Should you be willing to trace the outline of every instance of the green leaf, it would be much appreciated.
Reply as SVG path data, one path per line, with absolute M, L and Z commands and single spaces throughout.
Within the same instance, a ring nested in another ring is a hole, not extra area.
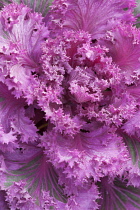
M 26 5 L 33 9 L 35 12 L 39 12 L 40 13 L 44 16 L 47 14 L 50 8 L 51 3 L 52 5 L 53 0 L 20 0 L 20 2 L 22 2 Z
M 100 184 L 98 183 L 100 193 L 101 193 L 102 200 L 99 201 L 100 206 L 99 210 L 136 210 L 140 209 L 140 189 L 136 188 L 132 186 L 127 186 L 127 181 L 124 181 L 124 182 L 117 178 L 115 180 L 113 183 L 108 182 L 108 177 L 103 177 Z
M 22 166 L 17 170 L 11 170 L 7 171 L 7 180 L 5 184 L 5 187 L 11 186 L 14 182 L 18 182 L 22 180 L 26 182 L 26 188 L 30 195 L 36 198 L 36 199 L 40 196 L 42 191 L 49 191 L 50 195 L 51 196 L 60 201 L 66 203 L 67 199 L 63 192 L 63 188 L 58 184 L 58 176 L 52 164 L 47 160 L 45 154 L 44 156 L 43 152 L 40 152 L 35 155 L 28 161 L 24 163 L 19 161 L 20 162 L 16 162 Z
M 132 138 L 134 137 L 129 137 L 128 135 L 124 134 L 122 135 L 125 143 L 128 149 L 132 162 L 132 164 L 138 167 L 139 169 L 140 167 L 140 142 L 136 139 Z
M 44 16 L 47 14 L 53 1 L 54 0 L 12 0 L 14 1 L 10 0 L 0 0 L 0 8 L 1 8 L 6 5 L 13 2 L 20 3 L 22 3 L 26 5 L 32 9 L 33 9 L 33 11 L 40 13 Z

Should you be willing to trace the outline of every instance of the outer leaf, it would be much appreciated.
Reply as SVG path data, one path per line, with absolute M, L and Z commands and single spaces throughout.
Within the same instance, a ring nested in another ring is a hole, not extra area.
M 140 119 L 139 121 L 140 117 L 140 111 L 139 111 L 135 113 L 135 115 L 124 124 L 123 128 L 127 134 L 132 135 L 138 135 L 136 136 L 140 137 Z M 129 140 L 128 141 L 129 143 Z
M 5 188 L 7 189 L 15 183 L 13 182 L 19 183 L 17 182 L 21 181 L 25 182 L 25 187 L 26 189 L 32 197 L 36 199 L 39 205 L 42 199 L 42 193 L 43 191 L 48 192 L 53 199 L 66 203 L 67 199 L 66 198 L 63 194 L 63 189 L 59 186 L 58 181 L 58 176 L 54 168 L 50 162 L 48 160 L 41 149 L 33 147 L 34 146 L 25 146 L 25 151 L 23 151 L 23 155 L 19 156 L 18 152 L 15 151 L 13 154 L 5 156 L 6 160 L 7 170 L 7 181 L 5 184 Z
M 25 105 L 25 100 L 23 99 L 16 99 L 11 93 L 11 91 L 9 91 L 7 86 L 2 83 L 0 83 L 0 114 L 0 123 L 1 123 L 5 133 L 6 133 L 10 132 L 11 128 L 11 120 L 16 114 L 16 119 L 19 111 L 20 112 L 21 107 Z
M 137 28 L 133 27 L 132 26 L 131 24 L 127 25 L 125 24 L 121 24 L 112 30 L 107 32 L 106 37 L 99 43 L 102 44 L 109 48 L 108 56 L 111 56 L 114 62 L 121 68 L 122 74 L 122 76 L 123 74 L 125 79 L 124 82 L 126 84 L 130 84 L 134 82 L 137 82 L 139 74 L 140 63 L 139 59 L 140 41 L 140 32 Z
M 109 183 L 108 179 L 109 178 L 105 177 L 101 180 L 100 186 L 101 194 L 103 200 L 99 202 L 101 202 L 100 210 L 129 210 L 136 210 L 140 209 L 140 189 L 136 188 L 135 188 L 132 186 L 127 186 L 127 182 L 122 182 L 121 180 L 117 179 L 115 179 L 114 183 Z
M 36 0 L 20 0 L 20 3 L 24 3 L 25 4 L 29 7 L 31 8 L 36 12 L 42 13 L 43 17 L 44 16 L 48 13 L 49 9 L 50 6 L 53 0 L 38 0 L 40 1 Z
M 38 64 L 41 54 L 41 45 L 48 36 L 48 31 L 43 21 L 43 17 L 38 13 L 34 12 L 26 6 L 22 4 L 13 3 L 9 4 L 1 10 L 0 17 L 0 22 L 1 22 L 0 26 L 1 44 L 0 48 L 1 56 L 4 72 L 1 70 L 0 74 L 2 75 L 1 81 L 6 80 L 4 84 L 7 84 L 9 89 L 12 89 L 16 97 L 18 98 L 23 95 L 27 98 L 28 104 L 33 103 L 35 90 L 39 89 L 39 83 L 33 72 L 40 70 L 39 63 Z M 3 65 L 8 63 L 7 68 Z M 8 56 L 10 53 L 10 57 Z M 9 19 L 9 21 L 6 20 Z
M 8 133 L 11 131 L 12 127 L 16 133 L 17 131 L 19 135 L 20 134 L 22 138 L 20 139 L 24 142 L 28 142 L 29 138 L 32 141 L 34 138 L 34 141 L 37 136 L 36 131 L 37 133 L 37 129 L 31 120 L 27 117 L 24 108 L 22 107 L 26 104 L 24 99 L 17 99 L 10 93 L 12 92 L 8 90 L 7 86 L 1 83 L 0 84 L 0 99 L 1 97 L 0 106 L 0 121 L 1 127 L 4 129 L 1 131 L 1 135 L 4 135 L 3 131 L 6 132 L 4 133 Z M 9 138 L 9 143 L 13 141 L 13 138 Z M 8 139 L 6 140 L 5 140 L 8 144 Z M 10 132 L 9 137 L 10 137 L 11 133 Z
M 48 154 L 53 164 L 58 168 L 63 168 L 64 173 L 67 174 L 67 178 L 76 178 L 75 183 L 77 184 L 82 183 L 84 179 L 89 178 L 93 175 L 94 181 L 100 180 L 100 177 L 102 177 L 109 174 L 109 175 L 114 177 L 119 174 L 120 174 L 121 170 L 121 166 L 125 165 L 125 163 L 128 159 L 128 152 L 125 145 L 117 135 L 113 134 L 114 130 L 95 122 L 91 124 L 89 123 L 82 128 L 80 133 L 74 136 L 74 138 L 67 138 L 60 134 L 53 131 L 44 134 L 41 139 L 41 146 L 46 148 L 45 153 Z
M 131 12 L 133 8 L 135 5 L 135 1 L 127 0 L 122 0 L 124 1 L 118 0 L 71 0 L 55 0 L 52 6 L 52 14 L 51 16 L 53 21 L 58 25 L 71 30 L 77 30 L 75 31 L 81 30 L 89 32 L 95 38 L 101 37 L 109 27 L 118 22 L 117 20 L 122 20 L 130 23 L 134 21 L 134 18 Z M 115 19 L 114 23 L 112 25 L 112 19 Z M 128 8 L 128 10 L 124 10 L 124 8 Z
M 49 9 L 50 6 L 53 0 L 37 0 L 39 1 L 35 0 L 1 0 L 0 3 L 0 7 L 6 6 L 8 4 L 14 2 L 18 3 L 22 3 L 33 9 L 33 11 L 37 12 L 42 13 L 43 17 L 44 16 L 48 13 Z
M 126 177 L 128 180 L 128 184 L 131 184 L 136 187 L 140 187 L 140 143 L 136 137 L 135 136 L 129 137 L 128 135 L 124 134 L 122 134 L 125 142 L 129 151 L 130 158 L 127 162 L 125 166 L 123 168 L 124 171 L 127 171 L 127 174 L 126 172 L 124 173 Z

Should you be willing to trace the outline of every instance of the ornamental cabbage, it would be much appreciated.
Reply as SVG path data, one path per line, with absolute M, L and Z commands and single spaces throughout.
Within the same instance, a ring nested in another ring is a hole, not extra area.
M 135 210 L 140 209 L 140 79 L 140 31 L 138 27 L 138 18 L 135 14 L 136 0 L 56 0 L 52 1 L 46 0 L 30 1 L 26 0 L 18 1 L 14 0 L 10 2 L 1 1 L 0 8 L 0 181 L 0 210 L 7 210 L 117 210 Z

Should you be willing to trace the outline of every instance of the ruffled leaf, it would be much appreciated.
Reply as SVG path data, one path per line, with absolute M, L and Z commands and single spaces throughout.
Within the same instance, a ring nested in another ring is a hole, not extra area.
M 101 124 L 95 123 L 85 125 L 82 129 L 80 133 L 75 135 L 74 138 L 68 137 L 64 137 L 58 133 L 50 132 L 46 133 L 41 137 L 41 141 L 40 146 L 45 147 L 45 153 L 49 155 L 53 164 L 58 168 L 63 168 L 64 173 L 67 174 L 67 178 L 75 178 L 75 186 L 81 182 L 85 179 L 93 176 L 94 180 L 99 180 L 103 176 L 109 174 L 112 178 L 117 174 L 121 173 L 121 166 L 125 165 L 125 164 L 128 159 L 128 153 L 126 148 L 120 137 L 115 134 L 114 133 L 113 129 L 110 129 L 104 126 L 100 127 Z
M 104 45 L 109 48 L 108 56 L 111 56 L 113 60 L 121 69 L 122 74 L 124 75 L 126 85 L 127 84 L 131 84 L 138 81 L 139 76 L 140 72 L 139 73 L 140 63 L 139 57 L 140 43 L 140 32 L 137 28 L 133 27 L 132 26 L 132 25 L 121 24 L 112 30 L 107 32 L 106 36 L 102 41 L 98 41 L 103 45 Z
M 100 198 L 99 197 L 97 187 L 96 185 L 92 184 L 93 185 L 89 187 L 85 187 L 85 189 L 81 187 L 81 189 L 79 186 L 78 193 L 78 194 L 74 196 L 71 196 L 69 200 L 68 201 L 68 205 L 67 203 L 68 209 L 77 210 L 96 210 L 98 209 L 98 205 L 96 201 L 96 200 Z
M 10 210 L 10 208 L 7 201 L 6 200 L 6 192 L 4 190 L 0 190 L 0 209 L 3 210 Z
M 2 132 L 9 133 L 9 137 L 10 137 L 11 134 L 11 140 L 9 139 L 9 142 L 13 142 L 13 138 L 16 138 L 14 137 L 12 138 L 12 129 L 14 129 L 14 132 L 19 134 L 21 135 L 21 139 L 23 142 L 27 142 L 30 140 L 35 140 L 37 136 L 37 129 L 33 122 L 26 116 L 25 109 L 22 107 L 26 105 L 26 104 L 24 99 L 17 99 L 12 95 L 11 91 L 8 90 L 7 86 L 1 83 L 0 84 L 0 95 L 1 99 L 0 104 L 0 112 L 1 116 L 0 117 L 0 123 L 3 129 L 3 131 Z M 1 134 L 4 135 L 3 133 Z M 6 133 L 5 136 L 6 138 Z M 7 136 L 8 138 L 8 133 Z M 11 131 L 11 133 L 8 132 L 10 132 Z
M 15 52 L 19 53 L 19 58 L 17 58 L 21 63 L 21 61 L 25 62 L 28 66 L 31 65 L 32 67 L 36 67 L 36 62 L 38 59 L 39 55 L 41 52 L 40 43 L 45 40 L 43 39 L 48 37 L 48 31 L 43 22 L 41 14 L 31 11 L 31 9 L 26 6 L 22 4 L 12 3 L 3 8 L 0 14 L 1 28 L 1 35 L 6 34 L 6 35 L 2 37 L 11 45 L 10 49 L 15 48 Z
M 26 190 L 25 188 L 24 190 L 25 184 L 25 183 L 21 181 L 22 182 L 16 183 L 14 183 L 13 186 L 9 187 L 7 190 L 7 196 L 6 194 L 5 199 L 8 203 L 10 208 L 10 210 L 20 209 L 23 210 L 27 209 L 32 210 L 32 209 L 39 210 L 41 209 L 37 208 L 36 203 L 35 205 L 35 200 L 30 196 Z
M 14 131 L 18 133 L 19 135 L 20 133 L 21 139 L 19 139 L 23 142 L 33 141 L 37 140 L 38 135 L 37 134 L 38 129 L 37 129 L 32 120 L 29 119 L 25 114 L 25 110 L 22 108 L 21 108 L 17 115 L 12 124 L 12 128 L 14 128 Z
M 18 111 L 19 113 L 22 106 L 23 107 L 25 104 L 25 100 L 23 99 L 17 99 L 12 95 L 11 91 L 9 91 L 7 86 L 2 83 L 0 83 L 0 99 L 1 97 L 0 104 L 0 122 L 3 128 L 6 133 L 10 132 L 11 128 L 11 122 L 14 117 L 18 115 Z
M 28 104 L 31 104 L 36 97 L 34 95 L 35 90 L 39 88 L 40 83 L 37 80 L 36 76 L 34 76 L 33 73 L 36 75 L 35 71 L 39 72 L 40 68 L 39 60 L 41 55 L 41 45 L 48 36 L 49 33 L 43 21 L 43 17 L 38 13 L 34 12 L 26 6 L 22 4 L 13 3 L 4 7 L 0 14 L 0 18 L 1 24 L 0 33 L 2 38 L 1 43 L 0 49 L 1 55 L 1 59 L 4 60 L 3 65 L 5 64 L 6 68 L 3 67 L 5 70 L 0 73 L 7 78 L 2 78 L 7 86 L 8 84 L 9 89 L 12 89 L 14 93 L 17 98 L 24 95 L 27 98 Z
M 137 112 L 136 112 L 134 116 L 126 122 L 123 126 L 123 130 L 126 132 L 127 132 L 128 135 L 133 136 L 138 135 L 136 136 L 140 137 L 140 119 L 139 121 L 140 117 L 140 111 L 139 111 Z
M 129 23 L 134 21 L 135 18 L 133 16 L 131 11 L 135 5 L 135 1 L 128 0 L 130 1 L 124 0 L 125 1 L 115 0 L 111 1 L 106 0 L 100 1 L 102 0 L 84 0 L 86 1 L 80 0 L 56 0 L 52 5 L 51 16 L 53 21 L 55 25 L 59 26 L 65 29 L 74 30 L 78 31 L 81 30 L 86 31 L 91 34 L 94 39 L 101 37 L 105 32 L 106 31 L 113 26 L 113 25 L 118 23 L 117 20 L 120 20 L 125 21 Z M 114 23 L 110 21 L 114 20 L 115 19 Z M 123 9 L 127 8 L 127 10 Z
M 0 150 L 4 152 L 7 151 L 12 152 L 18 145 L 17 141 L 17 137 L 16 133 L 11 130 L 9 133 L 6 133 L 4 132 L 2 127 L 0 125 Z

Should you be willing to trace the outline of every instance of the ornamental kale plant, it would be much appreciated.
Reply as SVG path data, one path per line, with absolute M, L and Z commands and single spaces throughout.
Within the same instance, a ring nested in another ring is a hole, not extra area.
M 0 210 L 134 210 L 140 209 L 140 29 L 136 28 L 137 18 L 134 14 L 136 4 L 135 0 L 78 0 L 30 1 L 24 0 L 20 2 L 1 2 L 0 19 Z

